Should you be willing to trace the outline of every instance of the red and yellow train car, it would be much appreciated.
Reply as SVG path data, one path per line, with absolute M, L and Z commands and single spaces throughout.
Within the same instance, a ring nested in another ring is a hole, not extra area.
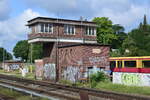
M 112 70 L 112 82 L 118 84 L 130 85 L 139 86 L 150 86 L 150 56 L 143 56 L 141 57 L 113 57 L 109 58 L 111 70 Z
M 144 56 L 140 57 L 110 57 L 109 59 L 110 63 L 110 67 L 113 72 L 126 72 L 141 73 L 150 73 L 150 56 Z

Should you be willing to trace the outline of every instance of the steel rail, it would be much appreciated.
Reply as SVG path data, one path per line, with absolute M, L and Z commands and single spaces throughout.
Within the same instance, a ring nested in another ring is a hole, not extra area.
M 150 96 L 141 95 L 135 94 L 121 93 L 109 91 L 100 90 L 87 88 L 84 88 L 72 86 L 64 85 L 56 83 L 49 82 L 45 81 L 31 80 L 29 79 L 19 78 L 12 76 L 11 76 L 0 74 L 0 79 L 5 79 L 18 82 L 28 83 L 42 86 L 51 87 L 58 89 L 60 89 L 74 92 L 78 93 L 82 91 L 87 92 L 89 96 L 92 96 L 104 98 L 108 98 L 116 100 L 150 100 Z

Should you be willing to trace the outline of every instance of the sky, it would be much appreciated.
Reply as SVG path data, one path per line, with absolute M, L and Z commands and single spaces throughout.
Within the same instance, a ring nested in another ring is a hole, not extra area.
M 0 47 L 3 47 L 12 53 L 13 48 L 18 41 L 27 39 L 27 35 L 29 31 L 27 25 L 26 27 L 27 21 L 33 18 L 41 16 L 42 17 L 49 17 L 71 19 L 79 20 L 80 16 L 82 16 L 86 19 L 91 20 L 95 17 L 109 17 L 110 20 L 112 20 L 113 24 L 119 24 L 125 27 L 126 31 L 127 32 L 128 32 L 132 29 L 138 27 L 139 24 L 143 19 L 144 14 L 146 14 L 149 23 L 150 11 L 150 0 L 0 0 Z

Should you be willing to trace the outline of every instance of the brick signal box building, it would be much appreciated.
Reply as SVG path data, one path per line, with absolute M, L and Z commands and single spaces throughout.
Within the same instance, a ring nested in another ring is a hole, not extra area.
M 52 18 L 38 17 L 28 21 L 27 27 L 28 26 L 30 30 L 30 32 L 28 35 L 28 42 L 33 44 L 34 43 L 42 43 L 43 45 L 43 59 L 39 61 L 40 60 L 36 60 L 37 64 L 36 73 L 42 73 L 40 77 L 47 79 L 53 80 L 62 79 L 62 78 L 74 81 L 85 78 L 87 78 L 88 74 L 86 74 L 93 71 L 91 70 L 98 70 L 102 69 L 105 70 L 109 70 L 108 53 L 109 55 L 109 47 L 110 46 L 97 44 L 96 37 L 96 29 L 97 25 L 93 22 L 85 21 L 74 20 L 62 19 Z

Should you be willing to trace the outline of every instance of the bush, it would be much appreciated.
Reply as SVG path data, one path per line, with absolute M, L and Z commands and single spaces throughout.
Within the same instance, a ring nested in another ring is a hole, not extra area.
M 72 86 L 73 83 L 71 81 L 63 79 L 62 78 L 59 82 L 59 83 Z
M 92 88 L 96 87 L 97 83 L 101 82 L 105 82 L 110 80 L 108 76 L 103 72 L 99 72 L 92 74 L 90 77 L 90 83 Z

